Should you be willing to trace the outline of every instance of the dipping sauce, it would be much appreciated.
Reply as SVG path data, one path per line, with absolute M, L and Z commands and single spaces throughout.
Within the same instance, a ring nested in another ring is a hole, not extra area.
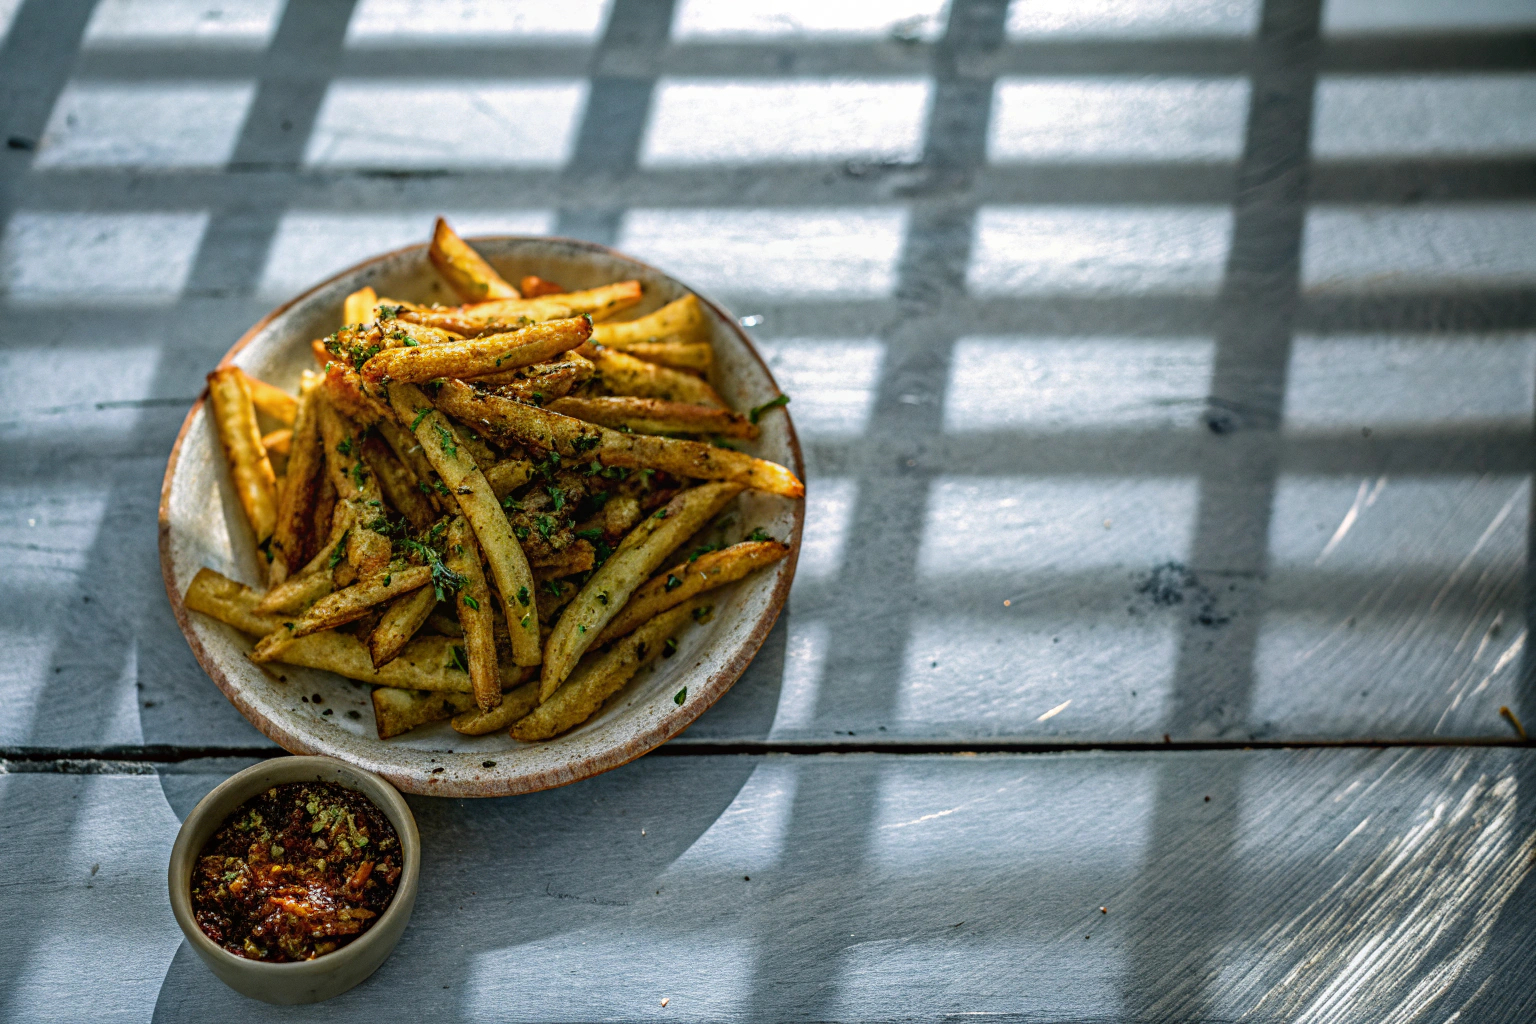
M 385 815 L 364 795 L 329 782 L 279 784 L 245 803 L 227 818 L 202 851 L 192 873 L 191 898 L 195 919 L 204 934 L 230 952 L 249 959 L 275 963 L 308 960 L 329 953 L 362 934 L 389 905 L 402 870 L 403 853 L 396 831 Z

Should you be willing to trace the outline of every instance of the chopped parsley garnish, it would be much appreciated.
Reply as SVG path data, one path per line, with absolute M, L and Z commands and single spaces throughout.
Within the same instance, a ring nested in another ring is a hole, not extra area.
M 578 538 L 590 541 L 597 541 L 604 535 L 604 531 L 600 528 L 595 527 L 574 532 L 574 536 Z
M 786 394 L 781 394 L 775 398 L 751 409 L 749 413 L 749 421 L 753 424 L 757 424 L 761 415 L 772 408 L 789 405 L 790 397 Z
M 473 597 L 467 594 L 462 596 L 462 600 L 467 606 L 473 610 L 478 611 L 480 607 L 477 600 Z
M 456 669 L 467 672 L 468 668 L 465 651 L 463 647 L 455 645 L 450 648 L 450 659 L 446 667 Z
M 403 307 L 398 305 L 380 305 L 376 307 L 376 315 L 379 320 L 385 320 L 397 318 Z
M 680 706 L 686 701 L 687 695 L 687 687 L 685 686 L 674 695 L 673 699 L 675 704 Z M 675 641 L 667 641 L 672 644 L 675 650 Z
M 664 591 L 669 592 L 682 585 L 682 581 L 674 575 L 669 573 L 664 584 Z
M 697 548 L 689 555 L 688 560 L 691 563 L 697 560 L 704 555 L 721 549 L 716 545 L 705 544 Z
M 514 525 L 513 531 L 518 540 L 522 541 L 528 538 L 530 531 L 526 526 L 520 525 Z
M 541 515 L 535 518 L 534 523 L 536 529 L 545 540 L 549 540 L 556 527 L 556 521 L 547 515 Z
M 760 542 L 765 542 L 773 539 L 766 532 L 763 528 L 759 527 L 754 529 L 747 537 L 747 541 Z
M 595 507 L 599 509 L 603 508 L 613 495 L 611 492 L 602 491 L 598 491 L 589 496 Z
M 564 592 L 563 584 L 556 580 L 551 579 L 544 582 L 543 587 L 548 593 L 557 598 L 561 597 Z
M 675 638 L 669 638 L 664 642 L 662 654 L 664 658 L 670 658 L 675 654 L 678 646 Z
M 522 502 L 516 499 L 509 494 L 502 502 L 503 508 L 508 510 L 517 511 L 523 510 L 523 506 Z
M 530 595 L 527 586 L 520 586 L 517 596 L 518 601 L 525 607 L 529 605 Z
M 343 456 L 350 456 L 354 449 L 353 438 L 349 435 L 342 439 L 336 446 L 336 451 Z
M 613 549 L 604 541 L 598 541 L 595 545 L 595 554 L 594 558 L 596 563 L 600 564 L 606 561 L 611 554 Z
M 563 490 L 553 486 L 548 486 L 547 491 L 553 501 L 552 510 L 558 512 L 563 508 L 566 502 L 565 496 Z
M 328 561 L 328 568 L 335 569 L 345 556 L 347 541 L 350 531 L 350 526 L 343 533 L 339 539 Z
M 658 519 L 658 520 L 667 518 L 668 512 L 667 507 L 663 507 L 654 514 L 653 518 Z
M 422 421 L 432 410 L 430 407 L 424 407 L 418 411 L 417 415 L 413 421 L 410 428 L 413 432 L 418 428 Z
M 366 472 L 363 465 L 360 461 L 353 464 L 350 472 L 356 487 L 361 490 L 366 479 Z
M 573 448 L 578 454 L 590 451 L 598 446 L 600 442 L 600 435 L 594 434 L 583 434 L 577 436 L 572 443 Z
M 694 609 L 691 614 L 694 620 L 699 623 L 705 623 L 712 615 L 713 609 L 713 605 L 706 605 Z
M 451 458 L 457 458 L 457 447 L 452 433 L 440 424 L 434 424 L 441 446 Z

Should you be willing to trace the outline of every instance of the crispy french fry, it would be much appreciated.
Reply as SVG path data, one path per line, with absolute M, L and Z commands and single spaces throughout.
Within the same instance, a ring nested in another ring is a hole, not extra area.
M 423 382 L 444 377 L 470 377 L 544 362 L 582 344 L 590 335 L 592 322 L 584 316 L 541 323 L 508 333 L 434 345 L 393 348 L 378 352 L 361 367 L 362 379 L 373 384 L 392 382 Z
M 786 556 L 790 549 L 788 545 L 772 540 L 759 542 L 744 542 L 679 563 L 638 588 L 621 610 L 598 636 L 594 644 L 603 645 L 629 633 L 656 615 L 695 596 L 739 579 Z
M 363 428 L 328 401 L 320 401 L 317 409 L 320 432 L 327 471 L 340 499 L 344 500 L 381 501 L 378 484 L 363 462 L 361 456 Z
M 252 401 L 258 411 L 285 425 L 290 427 L 294 424 L 297 411 L 298 400 L 286 391 L 241 371 L 251 392 Z
M 588 315 L 595 321 L 600 321 L 639 302 L 642 296 L 642 288 L 638 281 L 626 281 L 593 289 L 537 298 L 496 300 L 453 309 L 433 308 L 403 302 L 392 305 L 401 319 L 466 335 L 508 331 L 533 323 Z
M 428 252 L 430 260 L 450 287 L 466 302 L 477 302 L 496 299 L 518 299 L 520 293 L 500 276 L 488 263 L 439 217 L 435 223 L 433 236 Z
M 693 371 L 706 376 L 712 367 L 714 354 L 713 347 L 708 344 L 661 341 L 636 343 L 622 349 L 624 353 L 650 363 L 683 371 Z
M 668 639 L 685 628 L 696 610 L 704 606 L 705 598 L 696 598 L 660 614 L 617 643 L 605 653 L 588 656 L 565 683 L 528 715 L 512 726 L 511 737 L 523 741 L 546 740 L 577 726 L 597 712 L 605 701 L 631 680 L 638 670 L 663 652 Z
M 619 395 L 654 398 L 725 409 L 727 404 L 707 382 L 692 374 L 651 363 L 619 350 L 599 347 L 593 360 L 603 386 Z
M 312 558 L 311 551 L 318 553 L 318 547 L 328 547 L 335 518 L 335 510 L 337 503 L 337 495 L 333 484 L 322 466 L 318 482 L 310 530 L 310 537 L 319 544 L 316 548 L 306 547 L 305 554 Z
M 371 286 L 366 286 L 350 294 L 344 299 L 343 316 L 343 322 L 344 326 L 364 323 L 372 319 L 373 308 L 377 302 L 377 294 Z
M 263 448 L 269 455 L 276 454 L 287 456 L 290 450 L 291 440 L 293 432 L 291 428 L 282 428 L 262 435 L 261 439 Z
M 371 693 L 377 733 L 380 739 L 389 739 L 431 722 L 445 720 L 475 707 L 473 695 L 465 693 L 447 693 L 379 687 Z
M 663 563 L 670 553 L 743 490 L 738 483 L 709 483 L 679 493 L 668 505 L 640 522 L 602 566 L 591 577 L 557 623 L 546 647 L 541 680 L 541 700 L 547 700 L 567 677 L 579 659 L 642 582 Z
M 380 419 L 374 426 L 403 465 L 412 472 L 415 487 L 426 496 L 436 512 L 445 511 L 446 488 L 436 479 L 430 463 L 415 436 L 396 421 L 392 413 L 388 417 Z
M 560 551 L 553 553 L 545 558 L 532 563 L 535 579 L 542 584 L 545 580 L 555 579 L 580 573 L 592 568 L 595 561 L 595 550 L 590 542 L 584 539 L 578 539 Z
M 366 579 L 346 589 L 334 592 L 319 600 L 298 618 L 284 621 L 281 626 L 263 637 L 251 654 L 252 660 L 260 662 L 278 659 L 288 644 L 305 636 L 351 622 L 367 614 L 370 609 L 406 593 L 423 587 L 431 582 L 431 570 L 425 566 L 409 566 L 390 570 L 372 579 Z
M 327 363 L 323 382 L 321 386 L 327 401 L 343 414 L 364 426 L 371 425 L 388 418 L 387 408 L 364 391 L 359 373 L 344 361 L 334 360 Z
M 786 467 L 741 453 L 699 442 L 638 434 L 626 434 L 556 413 L 484 393 L 460 381 L 446 381 L 436 398 L 441 409 L 482 429 L 494 438 L 509 442 L 528 442 L 558 451 L 565 458 L 597 459 L 606 465 L 651 468 L 687 478 L 731 481 L 753 488 L 793 498 L 804 497 L 804 486 Z
M 469 735 L 484 735 L 507 728 L 514 722 L 528 714 L 538 703 L 538 681 L 531 678 L 534 671 L 531 666 L 522 670 L 530 674 L 529 681 L 501 694 L 501 704 L 490 711 L 483 711 L 475 707 L 467 708 L 452 718 L 452 727 L 459 733 Z
M 344 556 L 351 512 L 350 508 L 343 507 L 343 514 L 326 546 L 300 570 L 273 587 L 262 597 L 256 606 L 257 611 L 264 614 L 295 613 L 334 590 L 334 578 L 330 568 Z
M 461 515 L 453 518 L 447 529 L 445 566 L 464 579 L 465 583 L 456 594 L 456 607 L 464 638 L 464 644 L 472 687 L 479 709 L 489 711 L 501 702 L 490 592 L 483 573 L 478 543 L 465 517 Z
M 629 531 L 639 519 L 641 511 L 638 501 L 633 496 L 621 495 L 606 502 L 601 514 L 603 531 L 610 536 L 621 536 Z
M 421 530 L 430 526 L 438 517 L 432 504 L 418 487 L 415 475 L 396 456 L 388 444 L 379 437 L 369 436 L 361 444 L 361 456 L 366 466 L 374 475 L 385 498 L 394 509 L 402 514 L 414 530 Z
M 566 293 L 567 289 L 563 286 L 534 275 L 523 276 L 517 288 L 525 298 L 533 298 Z
M 534 469 L 533 463 L 525 459 L 508 459 L 496 463 L 484 471 L 486 477 L 498 500 L 504 499 L 508 494 L 527 483 L 532 477 Z
M 284 663 L 332 671 L 345 677 L 384 686 L 441 691 L 470 692 L 469 676 L 457 665 L 463 662 L 453 649 L 463 645 L 459 639 L 439 636 L 417 636 L 394 660 L 375 670 L 366 647 L 353 635 L 328 629 L 299 639 L 285 649 L 279 660 Z M 188 609 L 206 614 L 248 635 L 263 636 L 282 626 L 283 618 L 257 613 L 254 609 L 260 594 L 207 568 L 200 570 L 189 587 L 183 602 Z M 503 673 L 503 686 L 514 685 L 517 679 L 514 673 Z
M 273 584 L 281 583 L 304 562 L 307 552 L 316 545 L 313 533 L 313 515 L 323 468 L 317 404 L 318 376 L 306 371 L 288 447 L 288 465 L 284 484 L 279 495 L 271 546 L 273 557 L 269 580 Z
M 669 341 L 690 342 L 708 342 L 707 323 L 704 312 L 696 296 L 689 294 L 649 314 L 631 321 L 602 324 L 594 329 L 592 341 L 597 344 L 620 348 L 625 348 L 638 343 Z
M 228 463 L 236 492 L 259 546 L 271 536 L 276 521 L 277 503 L 275 474 L 262 443 L 247 377 L 236 367 L 225 365 L 207 376 L 211 415 Z
M 473 378 L 474 383 L 498 387 L 504 396 L 539 404 L 562 397 L 595 375 L 595 364 L 573 349 L 556 361 Z
M 394 384 L 389 387 L 389 399 L 400 422 L 409 424 L 431 464 L 471 525 L 489 564 L 510 630 L 515 662 L 520 665 L 538 664 L 541 659 L 533 577 L 524 553 L 489 482 L 462 446 L 462 440 L 446 416 L 434 408 L 421 389 L 409 384 Z
M 462 637 L 463 633 L 462 628 L 455 614 L 449 614 L 441 606 L 434 609 L 428 618 L 428 625 L 442 635 L 454 637 Z
M 729 410 L 649 398 L 622 396 L 606 396 L 585 398 L 562 398 L 545 404 L 547 410 L 613 428 L 623 427 L 635 432 L 651 434 L 678 433 L 709 434 L 755 440 L 761 431 L 745 417 Z
M 377 669 L 392 660 L 415 635 L 438 602 L 432 587 L 424 587 L 393 599 L 385 610 L 377 626 L 370 632 L 366 643 L 373 664 Z

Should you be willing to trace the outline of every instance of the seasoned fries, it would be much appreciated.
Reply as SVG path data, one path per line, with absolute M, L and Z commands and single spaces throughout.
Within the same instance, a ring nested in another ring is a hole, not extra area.
M 565 679 L 577 661 L 634 591 L 682 541 L 691 535 L 744 488 L 734 483 L 710 483 L 681 493 L 666 506 L 643 520 L 624 540 L 604 565 L 594 574 L 563 613 L 549 639 L 541 677 L 541 700 L 547 700 Z
M 252 641 L 248 656 L 279 686 L 284 664 L 330 671 L 371 685 L 374 722 L 381 741 L 437 721 L 469 737 L 505 731 L 518 741 L 544 741 L 591 719 L 653 659 L 671 655 L 685 626 L 710 621 L 715 591 L 782 560 L 791 549 L 755 528 L 742 542 L 737 513 L 722 514 L 745 488 L 795 501 L 805 490 L 790 469 L 731 447 L 759 440 L 758 409 L 734 411 L 713 386 L 715 316 L 692 294 L 624 323 L 610 319 L 644 300 L 645 288 L 633 279 L 575 291 L 535 274 L 522 275 L 516 288 L 439 218 L 427 254 L 462 306 L 429 305 L 380 296 L 370 287 L 346 295 L 336 333 L 311 344 L 323 372 L 306 372 L 296 396 L 228 366 L 210 374 L 208 412 L 227 457 L 239 501 L 265 560 L 262 592 L 203 568 L 186 591 L 184 607 L 229 625 Z
M 693 555 L 687 560 L 656 576 L 635 591 L 621 610 L 602 631 L 595 642 L 601 645 L 625 635 L 655 616 L 695 596 L 741 578 L 786 556 L 791 548 L 777 540 L 743 542 L 717 551 Z
M 759 428 L 745 417 L 726 409 L 628 396 L 604 396 L 584 398 L 562 398 L 545 404 L 549 411 L 614 428 L 626 428 L 634 432 L 652 434 L 682 433 L 689 434 L 706 434 L 754 440 L 759 436 Z
M 430 260 L 449 285 L 465 302 L 480 302 L 493 299 L 518 299 L 520 294 L 494 270 L 482 257 L 451 229 L 443 218 L 439 217 L 435 223 L 433 236 L 428 253 Z
M 585 316 L 539 323 L 515 331 L 460 341 L 386 349 L 372 356 L 361 368 L 362 378 L 369 384 L 396 382 L 417 383 L 448 377 L 467 378 L 541 363 L 580 345 L 590 337 L 593 324 Z
M 494 435 L 555 450 L 564 458 L 593 458 L 606 465 L 639 467 L 665 471 L 681 477 L 733 481 L 745 486 L 793 498 L 803 497 L 804 485 L 784 467 L 735 451 L 693 441 L 618 432 L 577 419 L 479 392 L 461 381 L 447 381 L 439 393 L 438 405 L 459 419 L 479 424 Z
M 264 545 L 273 532 L 277 510 L 276 477 L 262 443 L 248 379 L 238 368 L 225 366 L 209 374 L 207 379 L 212 418 L 229 466 L 235 489 L 258 545 Z

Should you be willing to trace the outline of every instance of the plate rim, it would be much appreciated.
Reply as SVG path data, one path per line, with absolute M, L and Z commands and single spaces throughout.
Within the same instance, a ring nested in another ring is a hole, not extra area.
M 405 793 L 447 797 L 492 797 L 536 792 L 574 783 L 630 763 L 682 733 L 733 686 L 756 656 L 784 609 L 797 567 L 806 515 L 805 498 L 793 500 L 790 553 L 769 597 L 767 607 L 721 667 L 709 675 L 690 700 L 623 743 L 563 764 L 528 773 L 472 779 L 445 779 L 384 765 L 361 763 L 348 750 L 307 743 L 251 704 L 198 638 L 175 580 L 171 546 L 170 497 L 185 438 L 207 398 L 206 383 L 183 419 L 168 458 L 158 506 L 158 549 L 162 578 L 174 616 L 198 664 L 241 715 L 267 737 L 291 754 L 330 756 L 381 775 Z M 558 236 L 482 235 L 466 239 L 472 242 L 528 242 L 561 244 L 632 264 L 685 288 L 729 327 L 778 392 L 783 392 L 755 344 L 725 307 L 673 275 L 606 245 Z M 429 248 L 425 241 L 378 254 L 333 274 L 278 305 L 245 331 L 220 359 L 215 368 L 227 366 L 273 321 L 315 293 L 380 263 Z M 801 480 L 805 478 L 803 452 L 793 423 L 785 409 L 791 468 Z M 387 742 L 366 736 L 370 744 Z

